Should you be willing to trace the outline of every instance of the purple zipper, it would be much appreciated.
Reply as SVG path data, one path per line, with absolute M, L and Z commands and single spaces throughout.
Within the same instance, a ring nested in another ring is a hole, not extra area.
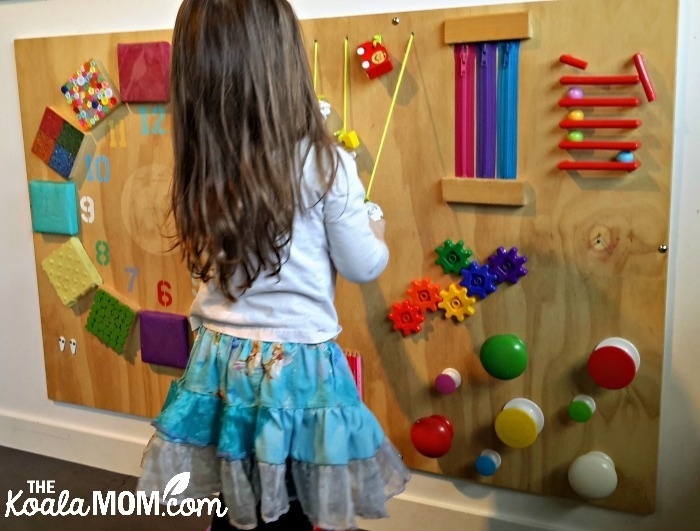
M 494 178 L 496 173 L 497 120 L 497 68 L 496 53 L 497 45 L 493 43 L 478 43 L 476 53 L 478 59 L 477 74 L 476 103 L 477 107 L 476 130 L 476 173 L 478 177 Z
M 458 44 L 454 46 L 455 70 L 455 177 L 475 177 L 475 73 L 476 57 L 474 45 Z

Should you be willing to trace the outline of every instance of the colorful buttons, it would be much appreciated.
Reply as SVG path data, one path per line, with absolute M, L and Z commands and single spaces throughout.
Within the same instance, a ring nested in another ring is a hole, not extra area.
M 536 440 L 544 425 L 544 416 L 539 406 L 530 400 L 523 398 L 517 398 L 508 402 L 496 418 L 495 423 L 495 430 L 497 435 L 502 442 L 507 445 L 514 448 L 525 448 L 531 446 Z
M 596 409 L 596 405 L 594 399 L 587 395 L 577 395 L 572 401 L 568 409 L 568 413 L 571 419 L 577 422 L 587 422 L 592 416 Z
M 120 102 L 117 92 L 108 81 L 103 68 L 101 70 L 98 61 L 93 59 L 81 66 L 76 71 L 64 84 L 61 88 L 67 103 L 72 107 L 81 126 L 85 131 L 90 129 L 109 114 Z
M 501 464 L 501 457 L 499 453 L 490 449 L 488 449 L 481 452 L 480 456 L 475 460 L 475 468 L 478 474 L 485 476 L 493 476 Z
M 522 339 L 513 334 L 502 334 L 492 336 L 485 341 L 480 350 L 480 358 L 485 370 L 491 375 L 496 378 L 504 380 L 509 380 L 521 375 L 525 371 L 528 361 L 528 354 L 526 346 Z
M 614 492 L 617 486 L 618 479 L 613 460 L 605 453 L 598 451 L 592 451 L 575 459 L 568 469 L 568 479 L 571 486 L 576 493 L 580 496 L 587 499 L 599 499 L 608 497 Z
M 598 344 L 589 358 L 588 363 L 588 372 L 595 383 L 607 389 L 620 389 L 629 385 L 633 380 L 638 370 L 640 363 L 639 353 L 634 345 L 626 339 L 613 337 L 605 340 Z
M 460 387 L 462 380 L 460 373 L 456 370 L 448 367 L 447 369 L 443 370 L 441 374 L 436 377 L 435 382 L 435 387 L 439 393 L 446 395 L 453 393 Z

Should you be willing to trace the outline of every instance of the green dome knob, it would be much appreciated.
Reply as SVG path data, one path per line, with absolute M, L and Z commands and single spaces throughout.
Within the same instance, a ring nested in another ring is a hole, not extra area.
M 592 416 L 596 409 L 596 405 L 594 399 L 587 395 L 577 395 L 572 401 L 568 408 L 568 413 L 571 419 L 577 422 L 586 422 L 591 419 Z
M 492 336 L 485 341 L 481 348 L 480 357 L 484 369 L 493 377 L 503 380 L 509 380 L 520 376 L 525 370 L 527 366 L 527 348 L 522 339 L 513 334 L 503 334 Z

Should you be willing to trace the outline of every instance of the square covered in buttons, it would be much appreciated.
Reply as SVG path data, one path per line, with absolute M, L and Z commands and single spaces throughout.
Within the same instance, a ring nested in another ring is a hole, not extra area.
M 72 182 L 56 182 L 32 180 L 29 184 L 31 217 L 34 232 L 61 234 L 72 236 L 78 234 L 79 226 L 76 193 L 76 185 Z
M 80 298 L 102 283 L 102 279 L 91 261 L 80 240 L 76 237 L 71 237 L 67 242 L 42 260 L 41 265 L 62 303 L 68 306 L 75 304 Z
M 143 362 L 184 369 L 187 365 L 190 351 L 190 335 L 187 316 L 161 312 L 144 310 L 140 314 L 140 327 L 141 357 Z
M 158 103 L 170 102 L 170 62 L 171 50 L 169 42 L 145 42 L 143 43 L 118 43 L 117 51 L 121 98 L 123 102 Z
M 104 344 L 118 353 L 122 353 L 124 349 L 137 315 L 137 310 L 110 293 L 103 289 L 99 289 L 95 294 L 86 325 L 86 329 L 95 336 Z
M 32 146 L 32 152 L 64 178 L 69 179 L 85 137 L 84 133 L 72 125 L 50 107 L 46 107 L 38 130 Z
M 87 131 L 91 129 L 107 117 L 121 102 L 118 90 L 109 77 L 102 64 L 97 59 L 90 59 L 81 65 L 69 79 L 65 82 L 61 88 L 67 102 L 72 108 L 82 128 Z

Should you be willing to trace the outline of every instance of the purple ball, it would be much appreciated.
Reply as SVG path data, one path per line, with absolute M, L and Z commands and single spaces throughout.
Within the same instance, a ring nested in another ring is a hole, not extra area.
M 583 92 L 580 88 L 576 87 L 573 87 L 569 89 L 568 93 L 568 97 L 574 99 L 578 99 L 583 98 Z

